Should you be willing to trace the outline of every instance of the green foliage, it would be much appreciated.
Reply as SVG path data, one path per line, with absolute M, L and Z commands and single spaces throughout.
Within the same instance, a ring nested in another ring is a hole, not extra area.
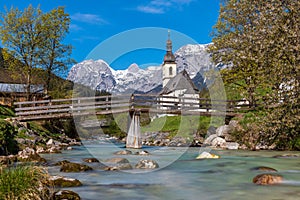
M 16 142 L 14 139 L 14 137 L 16 133 L 15 129 L 9 123 L 5 121 L 0 119 L 0 155 L 5 155 L 14 154 L 18 152 L 18 147 Z
M 300 104 L 296 105 L 291 104 L 285 105 L 280 104 L 278 107 L 269 109 L 267 115 L 264 119 L 261 124 L 261 129 L 263 133 L 261 139 L 269 144 L 276 144 L 278 149 L 287 150 L 299 149 L 299 145 L 300 131 L 300 111 L 299 106 Z
M 289 149 L 299 136 L 299 122 L 300 114 L 299 107 L 300 85 L 299 81 L 300 73 L 300 27 L 299 29 L 300 20 L 299 15 L 300 5 L 300 1 L 288 0 L 284 1 L 280 0 L 261 1 L 255 0 L 228 0 L 221 7 L 218 21 L 214 27 L 213 40 L 210 51 L 213 55 L 214 62 L 227 65 L 228 69 L 221 71 L 222 77 L 225 82 L 228 92 L 228 86 L 233 87 L 231 90 L 245 98 L 254 106 L 259 104 L 265 107 L 265 116 L 253 124 L 249 124 L 248 127 L 252 127 L 253 131 L 260 133 L 258 139 L 261 143 L 272 144 L 277 144 L 277 148 Z
M 5 106 L 0 105 L 0 119 L 4 119 L 10 117 L 14 117 L 15 115 L 13 111 L 14 110 L 12 110 L 9 108 Z
M 69 65 L 75 62 L 69 58 L 72 48 L 71 46 L 62 44 L 69 27 L 70 19 L 69 15 L 64 12 L 64 8 L 60 7 L 54 9 L 47 13 L 43 13 L 39 7 L 35 8 L 30 5 L 22 11 L 17 8 L 12 8 L 4 13 L 1 13 L 0 28 L 0 38 L 5 49 L 3 57 L 10 70 L 12 71 L 15 77 L 20 79 L 25 77 L 27 98 L 30 99 L 30 85 L 34 84 L 35 80 L 33 77 L 39 73 L 39 68 L 43 68 L 47 71 L 45 81 L 46 91 L 50 90 L 50 81 L 53 73 L 61 72 L 66 70 L 68 65 Z
M 30 166 L 17 166 L 17 167 L 0 170 L 0 199 L 6 200 L 13 199 L 25 200 L 30 199 L 50 199 L 50 194 L 48 184 L 48 174 L 42 168 Z

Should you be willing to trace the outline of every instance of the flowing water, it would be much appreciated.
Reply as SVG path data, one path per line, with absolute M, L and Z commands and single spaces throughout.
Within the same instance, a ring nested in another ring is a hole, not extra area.
M 133 167 L 141 158 L 156 160 L 161 167 L 157 170 L 152 171 L 150 170 L 136 169 L 123 171 L 104 171 L 98 163 L 87 164 L 94 168 L 94 171 L 75 173 L 63 173 L 59 171 L 59 167 L 55 166 L 48 167 L 51 175 L 61 175 L 78 179 L 83 183 L 83 186 L 68 189 L 75 191 L 85 200 L 113 199 L 120 200 L 133 200 L 137 199 L 150 200 L 168 199 L 181 200 L 192 199 L 215 200 L 252 200 L 256 198 L 266 200 L 295 200 L 300 199 L 300 158 L 272 158 L 276 155 L 289 154 L 295 154 L 300 155 L 300 152 L 256 151 L 213 150 L 210 152 L 220 155 L 220 159 L 195 160 L 200 151 L 209 151 L 209 149 L 196 148 L 168 147 L 146 147 L 142 150 L 146 150 L 152 154 L 148 156 L 134 155 L 113 155 L 113 152 L 124 149 L 121 145 L 105 144 L 96 141 L 92 142 L 85 142 L 83 146 L 74 147 L 73 151 L 65 151 L 61 154 L 49 154 L 43 155 L 51 164 L 64 159 L 74 162 L 83 163 L 82 159 L 87 158 L 94 157 L 102 161 L 108 158 L 117 157 L 123 157 L 128 159 Z M 265 166 L 277 169 L 279 174 L 283 176 L 284 180 L 282 184 L 270 186 L 259 186 L 252 183 L 252 180 L 256 175 L 264 172 L 255 171 L 250 169 L 259 166 Z

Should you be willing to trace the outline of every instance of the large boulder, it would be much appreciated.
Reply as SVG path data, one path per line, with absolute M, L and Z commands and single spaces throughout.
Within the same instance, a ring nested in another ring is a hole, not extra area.
M 74 187 L 81 186 L 82 184 L 78 179 L 68 178 L 60 176 L 53 176 L 49 178 L 50 182 L 53 186 L 60 187 Z
M 92 168 L 86 165 L 81 164 L 77 163 L 73 163 L 69 162 L 71 163 L 65 163 L 61 165 L 61 167 L 60 171 L 63 172 L 81 172 L 86 171 L 93 170 Z
M 253 178 L 253 183 L 257 184 L 258 185 L 272 185 L 281 183 L 283 181 L 283 177 L 279 175 L 275 174 L 261 174 L 257 175 L 257 176 Z
M 61 190 L 59 191 L 54 193 L 52 199 L 55 200 L 79 200 L 81 199 L 79 195 L 76 193 L 72 191 L 66 190 Z
M 159 168 L 159 166 L 157 162 L 153 160 L 151 160 L 141 159 L 136 165 L 135 167 L 138 169 L 152 169 Z

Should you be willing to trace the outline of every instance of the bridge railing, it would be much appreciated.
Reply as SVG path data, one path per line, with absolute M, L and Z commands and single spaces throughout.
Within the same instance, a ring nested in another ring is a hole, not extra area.
M 214 112 L 233 112 L 248 109 L 250 105 L 244 100 L 233 101 L 198 98 L 196 96 L 182 97 L 176 97 L 164 95 L 165 96 L 138 94 L 132 95 L 105 96 L 87 97 L 82 97 L 66 99 L 59 99 L 35 101 L 18 102 L 14 103 L 15 107 L 16 115 L 25 120 L 45 119 L 52 118 L 63 118 L 75 116 L 81 116 L 95 114 L 95 115 L 127 112 L 132 109 L 148 112 L 150 111 L 160 113 L 177 113 L 188 112 L 192 113 L 207 112 L 205 113 Z

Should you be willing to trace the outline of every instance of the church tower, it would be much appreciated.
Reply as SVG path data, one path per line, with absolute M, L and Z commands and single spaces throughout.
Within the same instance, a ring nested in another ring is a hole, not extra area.
M 163 87 L 164 88 L 170 79 L 171 79 L 176 76 L 177 72 L 177 68 L 175 60 L 175 57 L 172 52 L 172 42 L 170 39 L 170 29 L 168 32 L 168 39 L 166 45 L 166 54 L 165 54 L 163 63 L 162 67 Z

